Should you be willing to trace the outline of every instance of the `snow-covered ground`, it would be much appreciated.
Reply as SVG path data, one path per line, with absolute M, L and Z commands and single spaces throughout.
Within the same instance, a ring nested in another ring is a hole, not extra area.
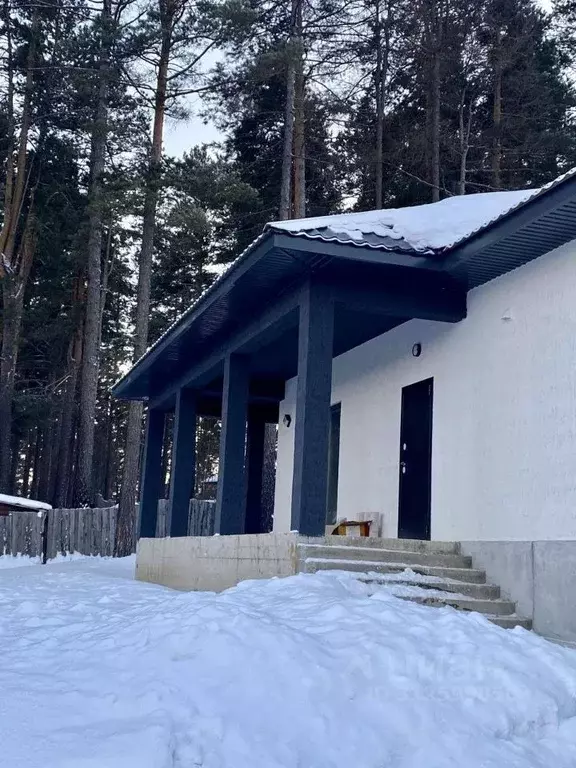
M 12 768 L 366 768 L 572 768 L 576 765 L 576 652 L 550 643 L 524 630 L 500 630 L 479 616 L 420 606 L 393 597 L 385 586 L 366 585 L 350 574 L 317 574 L 243 584 L 222 594 L 183 593 L 132 581 L 134 561 L 88 558 L 20 568 L 3 568 L 0 574 L 0 765 Z

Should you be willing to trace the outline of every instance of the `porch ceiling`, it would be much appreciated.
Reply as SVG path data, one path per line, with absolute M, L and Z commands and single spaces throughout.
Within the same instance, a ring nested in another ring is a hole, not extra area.
M 345 298 L 335 303 L 334 355 L 338 355 L 386 331 L 411 317 L 411 307 L 401 299 L 416 285 L 419 292 L 430 291 L 446 281 L 433 262 L 423 273 L 412 268 L 422 265 L 425 259 L 404 254 L 382 253 L 380 261 L 374 261 L 372 253 L 360 252 L 355 247 L 330 244 L 327 252 L 323 243 L 310 243 L 308 248 L 286 248 L 293 243 L 289 236 L 270 234 L 262 239 L 255 249 L 210 292 L 170 330 L 113 390 L 114 395 L 127 399 L 148 399 L 161 402 L 162 407 L 171 407 L 178 386 L 192 386 L 200 392 L 217 387 L 222 376 L 224 355 L 231 351 L 250 357 L 251 374 L 264 393 L 268 382 L 273 390 L 276 381 L 289 379 L 296 374 L 298 334 L 298 289 L 312 274 L 332 283 L 335 292 L 352 287 L 356 290 L 349 307 Z M 381 297 L 400 290 L 395 306 L 383 307 Z M 255 403 L 266 400 L 263 394 L 250 399 Z

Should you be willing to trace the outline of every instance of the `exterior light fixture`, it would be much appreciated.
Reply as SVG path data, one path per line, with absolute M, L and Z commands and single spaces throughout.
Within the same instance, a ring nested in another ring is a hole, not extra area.
M 291 416 L 289 414 L 285 414 L 283 418 L 283 423 L 286 428 L 290 427 L 292 420 Z
M 420 342 L 413 344 L 412 350 L 412 354 L 414 357 L 418 357 L 421 355 L 422 351 L 422 344 Z

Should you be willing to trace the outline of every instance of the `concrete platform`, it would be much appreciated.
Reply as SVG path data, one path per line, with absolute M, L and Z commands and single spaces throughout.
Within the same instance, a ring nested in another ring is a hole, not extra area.
M 296 533 L 272 534 L 264 534 L 140 539 L 137 546 L 136 579 L 184 590 L 221 591 L 233 586 L 242 580 L 294 575 L 298 569 L 297 542 L 299 538 Z

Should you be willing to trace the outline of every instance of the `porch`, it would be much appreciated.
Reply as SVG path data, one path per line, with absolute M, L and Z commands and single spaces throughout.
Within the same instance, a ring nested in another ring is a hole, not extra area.
M 333 358 L 413 318 L 455 323 L 466 316 L 466 287 L 444 270 L 433 257 L 303 238 L 269 231 L 175 324 L 117 386 L 113 394 L 126 399 L 146 399 L 148 404 L 146 441 L 142 469 L 139 538 L 155 537 L 158 503 L 161 492 L 161 453 L 166 414 L 174 412 L 174 431 L 167 527 L 169 537 L 187 536 L 189 503 L 195 483 L 196 417 L 211 416 L 221 419 L 218 484 L 214 532 L 223 535 L 258 534 L 260 530 L 265 424 L 277 424 L 285 415 L 294 434 L 294 456 L 291 504 L 291 530 L 306 536 L 324 536 L 329 468 L 329 443 Z M 285 381 L 297 377 L 294 413 L 280 414 L 279 403 L 284 399 Z

